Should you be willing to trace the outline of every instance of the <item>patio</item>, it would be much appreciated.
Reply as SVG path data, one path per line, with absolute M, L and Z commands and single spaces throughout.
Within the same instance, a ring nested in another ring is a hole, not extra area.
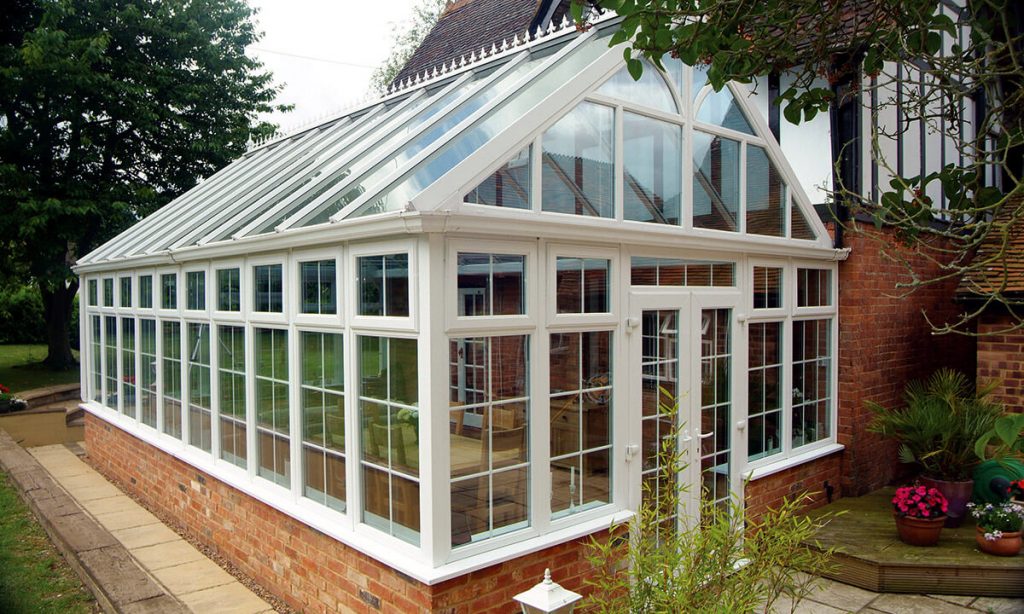
M 920 593 L 950 595 L 970 595 L 996 597 L 1024 597 L 1024 554 L 1013 557 L 997 557 L 980 552 L 975 545 L 975 526 L 969 519 L 957 529 L 944 528 L 937 547 L 913 547 L 899 542 L 890 509 L 894 488 L 884 488 L 861 497 L 843 498 L 812 513 L 815 517 L 828 512 L 845 512 L 819 531 L 817 539 L 823 548 L 836 547 L 839 552 L 834 558 L 837 567 L 827 577 L 874 592 Z

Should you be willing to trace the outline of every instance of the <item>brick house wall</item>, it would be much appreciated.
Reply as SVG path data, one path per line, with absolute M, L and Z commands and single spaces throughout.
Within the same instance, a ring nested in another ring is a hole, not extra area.
M 886 406 L 899 406 L 906 381 L 927 378 L 939 367 L 951 367 L 968 374 L 975 373 L 975 338 L 956 335 L 934 335 L 922 313 L 923 309 L 935 323 L 941 323 L 961 312 L 963 308 L 955 303 L 956 281 L 924 288 L 904 298 L 897 297 L 900 291 L 896 284 L 907 279 L 906 266 L 881 253 L 873 234 L 885 233 L 889 246 L 898 243 L 891 230 L 876 230 L 871 223 L 855 222 L 845 236 L 852 255 L 839 266 L 840 315 L 838 353 L 839 383 L 838 442 L 846 446 L 842 462 L 842 495 L 859 496 L 876 489 L 907 473 L 908 468 L 897 461 L 896 444 L 866 430 L 872 416 L 863 403 L 869 399 Z M 900 255 L 908 259 L 919 275 L 925 278 L 937 274 L 937 266 L 905 250 Z
M 97 470 L 118 483 L 161 517 L 172 519 L 236 567 L 297 610 L 305 612 L 442 612 L 446 614 L 490 614 L 519 612 L 511 597 L 541 581 L 545 567 L 556 571 L 555 581 L 570 590 L 586 594 L 584 580 L 591 569 L 585 559 L 589 537 L 574 540 L 433 585 L 426 585 L 274 509 L 121 430 L 87 412 L 85 430 L 89 461 Z
M 1024 330 L 1017 330 L 1010 332 L 1002 332 L 1012 327 L 1017 321 L 1002 309 L 990 308 L 978 319 L 977 360 L 977 378 L 979 382 L 995 380 L 999 383 L 994 392 L 994 398 L 1003 403 L 1008 411 L 1024 412 Z

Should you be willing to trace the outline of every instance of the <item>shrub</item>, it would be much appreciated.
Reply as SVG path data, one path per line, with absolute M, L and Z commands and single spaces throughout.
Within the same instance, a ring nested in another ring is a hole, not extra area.
M 0 289 L 0 344 L 24 344 L 43 343 L 46 339 L 46 328 L 42 301 L 37 289 L 30 285 L 16 285 Z

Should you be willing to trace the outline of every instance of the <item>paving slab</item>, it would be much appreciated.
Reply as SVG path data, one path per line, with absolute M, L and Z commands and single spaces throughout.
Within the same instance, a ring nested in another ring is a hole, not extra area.
M 181 539 L 177 534 L 162 523 L 151 524 L 111 531 L 112 535 L 129 550 L 152 545 L 171 542 Z
M 165 594 L 163 588 L 151 581 L 144 571 L 138 566 L 127 551 L 123 547 L 115 546 L 92 550 L 80 553 L 79 558 L 84 568 L 95 577 L 105 577 L 116 581 L 104 583 L 104 590 L 114 603 L 131 603 L 148 600 Z
M 100 524 L 110 531 L 158 523 L 159 519 L 151 513 L 137 505 L 125 509 L 98 514 L 93 514 Z
M 215 612 L 219 614 L 254 614 L 265 612 L 267 607 L 267 603 L 236 581 L 235 583 L 215 587 L 181 595 L 181 600 L 191 609 L 195 612 Z
M 238 583 L 236 579 L 210 560 L 204 557 L 204 559 L 151 571 L 157 580 L 169 589 L 171 593 L 180 596 L 193 592 L 232 583 Z
M 929 594 L 928 597 L 966 607 L 970 606 L 972 602 L 979 598 L 978 597 L 965 595 L 958 596 L 954 595 L 941 595 Z
M 1024 599 L 987 597 L 981 597 L 972 602 L 971 607 L 982 612 L 990 612 L 993 614 L 1024 614 Z M 1024 583 L 1024 577 L 1020 580 Z
M 81 506 L 92 515 L 97 516 L 107 513 L 126 510 L 130 505 L 135 505 L 134 501 L 125 495 L 119 495 L 102 499 L 98 499 L 82 502 Z
M 817 602 L 847 611 L 857 611 L 865 607 L 880 595 L 879 594 L 846 584 L 826 579 L 822 579 L 816 590 L 808 597 Z
M 131 554 L 145 567 L 151 571 L 204 559 L 205 555 L 183 539 L 149 546 L 130 549 Z

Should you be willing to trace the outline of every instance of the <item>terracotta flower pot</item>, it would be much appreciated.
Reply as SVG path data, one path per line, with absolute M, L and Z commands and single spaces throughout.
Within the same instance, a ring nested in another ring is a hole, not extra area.
M 1020 552 L 1022 545 L 1022 535 L 1021 531 L 1003 533 L 1002 537 L 994 540 L 987 540 L 985 537 L 985 530 L 981 527 L 977 527 L 976 532 L 976 542 L 980 550 L 989 554 L 1000 556 L 1015 556 Z
M 933 487 L 937 489 L 944 495 L 948 502 L 947 518 L 945 526 L 953 528 L 960 526 L 967 514 L 967 504 L 972 500 L 974 480 L 958 482 L 953 482 L 935 479 L 922 476 L 919 482 L 928 487 Z
M 937 544 L 942 529 L 946 521 L 947 516 L 940 516 L 932 518 L 919 518 L 899 515 L 894 513 L 895 522 L 900 540 L 909 545 L 918 546 L 933 546 Z

